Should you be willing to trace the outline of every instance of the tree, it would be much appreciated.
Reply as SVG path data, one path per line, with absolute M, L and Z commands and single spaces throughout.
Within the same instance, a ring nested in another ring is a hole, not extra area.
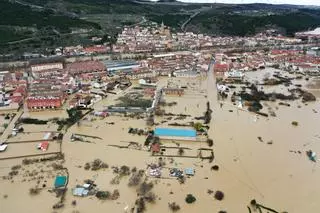
M 223 200 L 224 196 L 224 193 L 221 191 L 216 191 L 214 196 L 215 198 L 216 199 L 220 201 Z
M 82 112 L 81 111 L 74 108 L 69 109 L 67 110 L 68 116 L 70 118 L 68 118 L 70 122 L 74 123 L 81 119 L 82 115 Z
M 190 204 L 195 202 L 196 200 L 196 199 L 192 194 L 188 194 L 185 199 L 186 203 Z
M 180 210 L 180 206 L 174 202 L 170 203 L 168 203 L 168 205 L 171 211 L 174 212 L 179 211 Z
M 108 191 L 99 191 L 96 193 L 96 197 L 101 200 L 105 200 L 109 198 L 110 194 Z
M 213 140 L 211 139 L 207 139 L 207 143 L 209 147 L 213 146 Z
M 184 149 L 183 148 L 179 148 L 178 151 L 178 155 L 181 156 L 184 154 Z
M 201 127 L 202 129 L 202 124 L 200 122 L 196 122 L 196 124 L 195 122 L 193 126 L 196 131 L 200 131 Z

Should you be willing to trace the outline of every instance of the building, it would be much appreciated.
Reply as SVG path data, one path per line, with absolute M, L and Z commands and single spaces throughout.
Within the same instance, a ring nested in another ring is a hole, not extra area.
M 139 84 L 140 86 L 151 87 L 155 87 L 158 85 L 156 83 L 152 83 L 152 82 L 145 79 L 141 79 L 139 80 Z
M 230 72 L 225 72 L 224 75 L 225 78 L 224 79 L 228 81 L 242 81 L 244 77 L 244 73 L 243 73 L 239 71 L 232 71 Z
M 166 95 L 176 95 L 180 96 L 184 95 L 184 89 L 178 88 L 163 88 L 162 91 L 163 94 Z
M 36 72 L 44 70 L 59 69 L 63 69 L 63 64 L 58 62 L 59 63 L 53 63 L 39 64 L 31 65 L 31 70 L 32 72 Z
M 187 71 L 189 70 L 184 70 L 180 71 L 177 71 L 173 72 L 173 74 L 175 77 L 190 78 L 195 78 L 199 76 L 199 73 L 191 70 Z
M 139 71 L 134 71 L 127 74 L 126 73 L 126 77 L 133 80 L 137 79 L 146 78 L 154 78 L 156 75 L 157 74 L 149 70 L 137 70 Z
M 106 68 L 107 72 L 111 74 L 128 74 L 140 68 L 141 68 L 141 66 L 138 62 L 131 60 L 119 60 L 115 61 L 104 61 L 103 63 Z
M 225 72 L 227 72 L 231 69 L 230 68 L 229 64 L 225 63 L 215 63 L 214 66 L 214 71 L 216 76 L 219 77 L 223 77 Z
M 26 102 L 28 108 L 31 109 L 54 109 L 62 107 L 63 101 L 61 97 L 46 96 L 48 97 L 27 97 Z
M 66 96 L 61 87 L 61 86 L 62 85 L 55 81 L 51 81 L 49 80 L 45 82 L 35 82 L 31 85 L 30 86 L 27 93 L 28 93 L 26 100 L 26 104 L 29 109 L 54 109 L 62 107 L 63 104 Z
M 88 73 L 100 74 L 104 73 L 105 75 L 105 66 L 102 62 L 96 61 L 79 61 L 81 62 L 76 62 L 69 64 L 66 65 L 66 70 L 69 74 L 74 75 L 78 75 Z
M 294 35 L 298 38 L 303 38 L 320 39 L 320 27 L 317 28 L 311 31 L 302 32 L 298 32 Z

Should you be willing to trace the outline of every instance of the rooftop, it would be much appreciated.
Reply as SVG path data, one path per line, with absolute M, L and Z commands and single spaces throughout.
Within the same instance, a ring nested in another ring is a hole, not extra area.
M 163 136 L 180 137 L 196 137 L 196 131 L 192 129 L 182 129 L 164 128 L 156 128 L 154 133 L 155 133 L 156 136 Z

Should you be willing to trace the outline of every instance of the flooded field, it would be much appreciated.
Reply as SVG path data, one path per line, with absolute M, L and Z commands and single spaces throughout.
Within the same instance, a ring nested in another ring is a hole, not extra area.
M 158 213 L 169 212 L 168 203 L 175 202 L 181 207 L 180 212 L 188 213 L 199 212 L 248 212 L 247 207 L 252 199 L 279 212 L 299 213 L 304 212 L 315 212 L 320 206 L 318 199 L 320 195 L 320 187 L 318 183 L 320 176 L 319 164 L 309 160 L 305 153 L 308 149 L 320 154 L 320 106 L 319 101 L 304 103 L 300 100 L 286 101 L 291 106 L 279 105 L 279 101 L 262 101 L 263 111 L 267 113 L 270 108 L 277 115 L 266 117 L 247 111 L 245 107 L 240 109 L 230 101 L 230 95 L 221 105 L 217 98 L 217 91 L 213 73 L 209 71 L 208 78 L 199 79 L 161 79 L 158 86 L 170 84 L 187 86 L 183 96 L 164 95 L 163 99 L 168 103 L 177 103 L 160 107 L 169 115 L 155 117 L 155 123 L 166 128 L 171 123 L 185 124 L 198 121 L 194 118 L 205 115 L 207 100 L 213 112 L 208 134 L 213 141 L 214 158 L 212 162 L 198 158 L 188 158 L 188 156 L 196 156 L 200 148 L 208 148 L 207 143 L 191 141 L 166 141 L 165 146 L 189 148 L 181 156 L 160 158 L 163 164 L 163 178 L 149 177 L 149 166 L 159 162 L 159 157 L 154 156 L 143 146 L 147 136 L 128 133 L 130 128 L 138 128 L 148 132 L 145 118 L 133 118 L 115 113 L 105 118 L 97 118 L 90 114 L 77 125 L 72 126 L 65 134 L 62 143 L 62 150 L 64 154 L 63 167 L 68 169 L 69 179 L 64 208 L 55 210 L 51 208 L 58 200 L 53 193 L 47 191 L 53 188 L 54 178 L 62 171 L 53 169 L 51 162 L 23 165 L 18 174 L 9 180 L 5 179 L 0 181 L 0 204 L 2 212 L 11 213 L 20 212 L 21 210 L 35 212 L 75 212 L 86 213 L 112 210 L 112 212 L 130 212 L 138 196 L 136 186 L 129 187 L 130 175 L 118 176 L 113 167 L 127 166 L 131 169 L 143 169 L 147 182 L 153 182 L 153 192 L 156 196 L 154 203 L 146 203 L 146 212 Z M 72 189 L 77 185 L 81 185 L 87 179 L 93 180 L 100 190 L 119 190 L 120 196 L 117 200 L 98 200 L 95 196 L 79 197 L 72 196 Z M 194 168 L 194 176 L 188 176 L 183 184 L 167 175 L 171 168 L 185 169 Z M 13 165 L 21 165 L 23 159 L 0 161 L 0 176 L 7 176 Z M 258 81 L 266 75 L 272 75 L 274 69 L 246 73 L 246 78 L 253 82 Z M 111 95 L 95 105 L 94 109 L 102 109 L 117 102 L 118 95 Z M 43 178 L 23 181 L 25 170 L 35 170 L 39 173 L 41 169 L 49 172 L 43 172 Z M 85 169 L 85 165 L 98 159 L 108 164 L 108 168 L 96 170 Z M 25 125 L 28 132 L 47 131 L 54 129 L 52 125 Z M 17 145 L 13 145 L 14 153 L 23 153 L 27 151 L 37 152 L 34 145 Z M 286 92 L 289 87 L 279 86 L 262 86 L 265 92 Z M 58 117 L 59 112 L 52 116 L 48 111 L 35 114 L 36 118 L 47 119 L 51 116 Z M 28 190 L 38 184 L 43 188 L 38 195 L 30 195 Z M 209 190 L 215 192 L 220 189 L 224 194 L 224 200 L 218 201 Z M 28 135 L 19 135 L 9 140 L 33 140 L 32 134 Z M 192 194 L 197 200 L 192 204 L 187 204 L 185 200 L 187 194 Z M 141 149 L 125 148 L 131 141 L 143 147 Z M 294 81 L 293 84 L 307 85 L 304 79 Z M 72 135 L 77 135 L 84 140 L 72 140 Z M 176 151 L 170 150 L 164 154 L 174 155 Z M 317 96 L 320 93 L 313 88 L 311 92 Z M 42 138 L 43 133 L 37 133 L 36 138 Z M 17 199 L 21 200 L 18 206 L 14 204 Z M 299 125 L 291 125 L 294 120 Z M 56 147 L 50 144 L 49 150 Z M 8 149 L 8 155 L 13 152 Z M 218 170 L 212 167 L 218 165 Z M 241 85 L 237 85 L 235 92 Z M 42 187 L 45 180 L 46 185 Z

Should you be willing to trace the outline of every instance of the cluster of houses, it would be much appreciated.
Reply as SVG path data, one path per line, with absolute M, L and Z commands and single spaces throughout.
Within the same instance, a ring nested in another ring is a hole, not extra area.
M 197 77 L 199 73 L 207 71 L 211 55 L 205 55 L 201 53 L 183 52 L 178 54 L 169 54 L 155 55 L 149 58 L 139 61 L 127 60 L 101 61 L 96 60 L 78 61 L 67 63 L 61 59 L 46 61 L 30 61 L 29 65 L 16 71 L 6 71 L 0 72 L 0 84 L 2 89 L 0 95 L 0 106 L 11 106 L 15 105 L 17 108 L 23 105 L 30 110 L 59 109 L 67 102 L 70 107 L 89 107 L 95 102 L 106 96 L 111 90 L 118 89 L 122 90 L 130 86 L 132 80 L 137 80 L 142 87 L 156 87 L 157 76 L 169 76 L 186 77 L 190 78 Z M 147 95 L 154 96 L 155 90 L 146 90 Z M 174 90 L 178 95 L 182 95 L 182 91 Z M 72 96 L 71 100 L 66 101 L 71 94 Z M 166 93 L 172 93 L 169 89 Z
M 125 27 L 119 35 L 116 43 L 113 47 L 113 52 L 123 53 L 128 52 L 132 53 L 155 52 L 164 52 L 172 50 L 208 49 L 217 46 L 243 46 L 252 47 L 257 46 L 280 45 L 278 44 L 287 45 L 298 44 L 303 42 L 303 40 L 299 38 L 293 38 L 285 37 L 279 34 L 261 33 L 251 37 L 215 37 L 202 34 L 198 34 L 191 32 L 184 32 L 172 33 L 169 27 L 167 27 L 162 23 L 160 26 L 156 24 L 142 27 L 141 26 Z
M 122 53 L 125 52 L 134 52 L 138 53 L 147 52 L 164 52 L 170 50 L 180 50 L 193 48 L 194 49 L 198 48 L 213 47 L 212 37 L 201 34 L 195 34 L 191 32 L 179 33 L 171 33 L 170 29 L 162 23 L 161 26 L 156 25 L 144 27 L 139 26 L 131 27 L 125 27 L 119 35 L 116 43 L 113 47 L 113 51 Z
M 320 76 L 320 59 L 319 55 L 320 51 L 316 48 L 311 49 L 306 51 L 300 50 L 280 50 L 276 49 L 268 51 L 262 51 L 239 53 L 229 53 L 231 54 L 219 53 L 215 54 L 213 63 L 215 75 L 218 77 L 225 79 L 235 79 L 239 80 L 243 79 L 245 72 L 250 71 L 255 71 L 267 67 L 271 67 L 280 68 L 289 71 L 294 72 L 298 72 L 304 75 Z

